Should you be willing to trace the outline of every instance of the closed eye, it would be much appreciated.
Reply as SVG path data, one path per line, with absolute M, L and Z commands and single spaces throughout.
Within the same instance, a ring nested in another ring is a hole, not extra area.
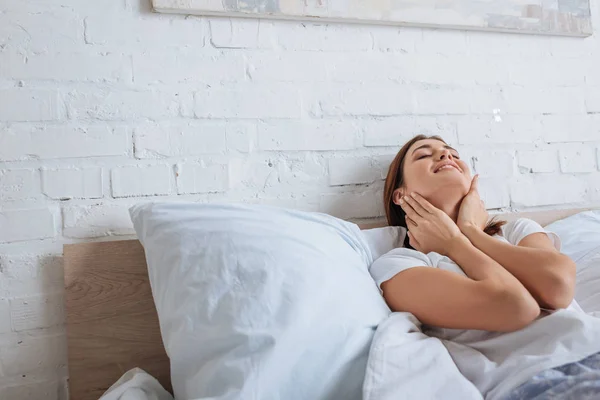
M 419 160 L 429 157 L 431 157 L 431 155 L 427 154 L 423 154 L 425 155 L 422 155 L 418 157 L 417 156 L 417 160 Z

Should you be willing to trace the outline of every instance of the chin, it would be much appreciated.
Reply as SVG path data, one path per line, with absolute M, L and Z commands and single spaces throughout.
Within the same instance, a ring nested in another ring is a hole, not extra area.
M 429 192 L 430 196 L 423 196 L 427 198 L 432 197 L 438 198 L 448 196 L 453 198 L 457 196 L 464 197 L 468 192 L 470 188 L 470 182 L 467 176 L 455 174 L 452 177 L 448 176 L 442 177 L 445 179 L 435 179 L 427 192 Z

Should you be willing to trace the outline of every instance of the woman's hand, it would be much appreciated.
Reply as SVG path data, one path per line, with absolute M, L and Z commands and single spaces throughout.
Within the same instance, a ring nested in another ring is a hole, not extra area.
M 456 243 L 466 239 L 452 219 L 445 213 L 432 205 L 425 199 L 416 193 L 412 193 L 411 196 L 405 196 L 400 199 L 400 205 L 406 214 L 406 219 L 408 230 L 409 242 L 412 247 L 423 253 L 436 252 L 443 255 L 449 255 Z
M 472 181 L 471 187 L 468 193 L 462 201 L 457 220 L 457 224 L 460 230 L 464 233 L 471 229 L 483 230 L 488 222 L 489 215 L 481 198 L 478 191 L 478 181 L 479 177 L 477 174 Z

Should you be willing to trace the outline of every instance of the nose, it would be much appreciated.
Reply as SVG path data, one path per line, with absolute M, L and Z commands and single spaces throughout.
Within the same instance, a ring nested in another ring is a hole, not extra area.
M 440 160 L 443 160 L 448 159 L 452 160 L 453 158 L 452 154 L 449 149 L 445 149 L 445 148 L 441 150 L 439 154 Z

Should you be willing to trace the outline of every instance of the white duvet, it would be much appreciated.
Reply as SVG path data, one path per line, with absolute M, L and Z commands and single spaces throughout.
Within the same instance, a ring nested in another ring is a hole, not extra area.
M 438 399 L 451 400 L 482 400 L 483 398 L 473 384 L 463 377 L 442 342 L 423 333 L 419 322 L 411 313 L 392 313 L 378 325 L 370 347 L 362 389 L 364 400 Z M 600 281 L 600 241 L 595 238 L 600 239 L 600 213 L 590 213 L 559 223 L 551 228 L 563 238 L 564 245 L 563 251 L 578 262 L 578 287 L 585 289 L 578 291 L 577 300 L 589 314 L 596 315 L 600 312 L 600 294 L 595 283 Z M 173 400 L 172 396 L 162 388 L 156 380 L 140 369 L 129 370 L 100 400 Z M 592 234 L 597 235 L 584 250 L 582 244 L 585 240 L 571 240 L 567 238 L 585 225 L 587 230 L 584 236 L 589 239 Z M 340 373 L 339 379 L 349 378 Z M 371 251 L 376 255 L 382 251 Z
M 447 400 L 483 400 L 482 396 L 472 384 L 461 375 L 441 341 L 427 336 L 421 332 L 420 323 L 411 313 L 393 313 L 377 329 L 370 351 L 365 378 L 363 384 L 363 400 L 412 400 L 416 399 Z M 161 387 L 158 381 L 137 367 L 127 372 L 115 385 L 114 384 L 100 400 L 173 400 L 172 396 Z

